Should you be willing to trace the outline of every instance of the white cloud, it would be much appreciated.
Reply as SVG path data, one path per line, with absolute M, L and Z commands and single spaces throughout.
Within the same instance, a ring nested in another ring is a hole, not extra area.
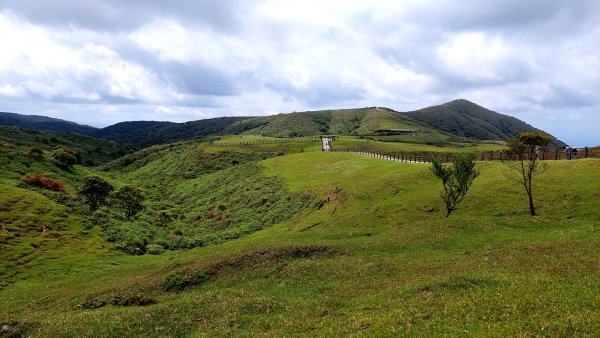
M 386 106 L 399 110 L 410 110 L 462 97 L 497 111 L 514 115 L 534 125 L 556 132 L 556 136 L 600 141 L 598 128 L 600 121 L 597 108 L 600 101 L 600 50 L 600 3 L 592 0 L 569 2 L 554 0 L 503 0 L 490 3 L 468 0 L 457 6 L 454 1 L 332 0 L 311 0 L 296 2 L 269 0 L 250 2 L 223 1 L 179 2 L 167 5 L 160 1 L 133 1 L 117 5 L 108 0 L 88 0 L 72 6 L 60 0 L 46 6 L 30 0 L 0 2 L 0 39 L 6 52 L 0 53 L 0 95 L 3 99 L 0 110 L 51 115 L 67 119 L 104 125 L 128 119 L 146 119 L 179 121 L 223 115 L 262 115 L 311 109 L 371 106 Z M 575 116 L 588 122 L 581 135 L 553 126 L 552 121 L 559 121 Z
M 5 85 L 0 85 L 0 95 L 7 96 L 21 96 L 25 94 L 25 91 L 23 87 L 19 86 L 15 86 L 8 84 L 3 84 Z
M 437 57 L 440 63 L 444 65 L 450 72 L 463 76 L 471 80 L 501 80 L 503 72 L 502 68 L 505 64 L 505 60 L 514 58 L 514 55 L 507 45 L 498 37 L 489 37 L 485 34 L 481 32 L 468 32 L 454 35 L 446 42 L 437 48 Z

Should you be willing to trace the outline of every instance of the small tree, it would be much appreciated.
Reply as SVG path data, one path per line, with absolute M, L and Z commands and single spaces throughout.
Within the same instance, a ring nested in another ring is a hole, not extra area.
M 140 211 L 144 209 L 142 202 L 144 201 L 144 197 L 142 192 L 139 188 L 132 186 L 128 185 L 124 185 L 114 193 L 112 197 L 114 206 L 124 212 L 126 219 L 130 219 L 132 217 Z
M 544 153 L 548 145 L 554 138 L 542 132 L 533 132 L 526 132 L 520 133 L 518 137 L 508 140 L 507 144 L 509 148 L 508 153 L 509 160 L 503 161 L 510 169 L 508 177 L 524 187 L 528 196 L 530 213 L 532 216 L 536 215 L 533 199 L 532 186 L 533 177 L 546 171 L 547 165 L 539 160 L 539 156 Z
M 106 199 L 114 188 L 109 182 L 102 178 L 98 176 L 87 176 L 84 180 L 83 185 L 79 188 L 78 193 L 84 197 L 89 205 L 91 210 L 96 210 L 99 204 L 105 203 Z
M 77 163 L 77 158 L 76 153 L 74 150 L 67 148 L 61 148 L 63 147 L 56 149 L 53 154 L 53 158 L 59 162 L 62 167 L 68 168 L 68 167 Z
M 33 146 L 29 148 L 29 155 L 34 158 L 38 160 L 42 160 L 44 158 L 44 154 L 42 149 L 38 146 Z
M 479 171 L 475 169 L 475 154 L 471 153 L 463 153 L 455 156 L 452 165 L 445 165 L 435 158 L 432 158 L 432 165 L 431 169 L 434 175 L 442 180 L 443 188 L 441 196 L 446 206 L 447 212 L 446 217 L 448 217 L 452 211 L 456 210 L 457 206 L 464 198 L 475 178 L 479 176 Z

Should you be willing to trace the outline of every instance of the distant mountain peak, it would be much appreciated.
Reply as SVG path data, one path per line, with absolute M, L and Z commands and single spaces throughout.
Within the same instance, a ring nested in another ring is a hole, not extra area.
M 446 103 L 406 113 L 417 120 L 441 131 L 459 136 L 480 140 L 495 140 L 500 141 L 516 137 L 520 133 L 526 131 L 539 130 L 532 126 L 514 117 L 498 113 L 465 99 L 457 99 Z M 557 140 L 553 145 L 558 146 L 563 144 L 562 142 Z
M 61 119 L 37 115 L 25 115 L 14 113 L 0 112 L 0 125 L 10 126 L 14 126 L 28 129 L 65 132 L 71 132 L 83 134 L 89 134 L 99 129 L 94 127 L 86 125 L 82 125 L 74 122 Z
M 492 111 L 468 100 L 460 98 L 439 105 L 408 112 L 400 112 L 384 107 L 370 107 L 354 109 L 333 109 L 254 117 L 224 117 L 179 123 L 152 121 L 140 121 L 122 122 L 100 129 L 81 125 L 68 121 L 40 116 L 0 113 L 0 125 L 10 125 L 30 129 L 74 132 L 129 143 L 139 147 L 213 135 L 234 134 L 259 134 L 282 137 L 330 134 L 347 135 L 370 135 L 379 130 L 390 129 L 417 130 L 429 132 L 441 132 L 447 136 L 456 136 L 476 140 L 491 140 L 500 141 L 515 137 L 522 131 L 538 130 L 519 119 Z M 562 142 L 556 140 L 555 145 L 560 146 Z

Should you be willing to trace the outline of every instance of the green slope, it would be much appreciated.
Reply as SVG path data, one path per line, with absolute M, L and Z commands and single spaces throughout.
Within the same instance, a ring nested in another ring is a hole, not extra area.
M 99 226 L 73 233 L 73 239 L 63 238 L 60 246 L 41 251 L 33 272 L 27 265 L 20 273 L 21 280 L 0 290 L 0 323 L 8 323 L 10 332 L 36 336 L 315 336 L 344 335 L 381 336 L 525 336 L 543 333 L 549 336 L 591 336 L 600 330 L 600 281 L 598 245 L 600 182 L 597 159 L 549 162 L 549 169 L 535 184 L 539 217 L 528 217 L 527 200 L 520 187 L 504 178 L 505 167 L 499 163 L 480 163 L 481 174 L 459 209 L 446 220 L 439 196 L 440 185 L 431 174 L 428 165 L 391 162 L 353 154 L 312 151 L 313 145 L 276 144 L 288 147 L 287 154 L 257 162 L 235 163 L 230 158 L 218 169 L 209 155 L 206 168 L 193 172 L 194 178 L 178 176 L 176 162 L 217 152 L 226 155 L 283 150 L 269 146 L 216 148 L 192 142 L 167 148 L 153 148 L 162 155 L 142 154 L 129 164 L 110 164 L 105 173 L 117 184 L 130 181 L 142 185 L 153 195 L 146 212 L 136 220 L 139 231 L 150 230 L 152 213 L 166 207 L 177 216 L 168 229 L 203 221 L 208 211 L 238 213 L 238 224 L 258 225 L 262 230 L 219 244 L 187 250 L 168 251 L 160 255 L 132 256 L 103 248 Z M 14 179 L 6 178 L 1 186 L 32 205 L 46 204 L 50 210 L 29 207 L 0 209 L 2 224 L 18 227 L 13 213 L 28 212 L 42 221 L 66 207 L 41 199 L 38 192 L 14 189 Z M 77 216 L 55 218 L 66 229 L 77 229 Z M 53 260 L 44 257 L 61 257 L 69 266 L 56 277 Z M 212 218 L 197 230 L 223 230 L 220 220 Z M 310 196 L 309 203 L 287 204 L 295 196 Z M 263 217 L 278 209 L 287 209 L 285 218 Z M 84 248 L 78 238 L 91 242 Z M 31 232 L 32 241 L 43 235 Z M 193 160 L 182 167 L 193 168 Z
M 534 130 L 535 128 L 516 118 L 494 112 L 466 100 L 459 99 L 440 105 L 403 113 L 386 108 L 376 107 L 298 112 L 259 117 L 223 117 L 180 123 L 149 121 L 139 121 L 123 122 L 104 128 L 84 132 L 92 136 L 129 143 L 139 148 L 191 139 L 200 139 L 212 136 L 239 134 L 262 135 L 280 137 L 308 136 L 329 134 L 342 135 L 377 135 L 394 129 L 411 131 L 406 134 L 402 134 L 391 137 L 386 136 L 383 140 L 390 141 L 447 145 L 453 142 L 463 142 L 471 140 L 492 140 L 501 141 L 517 136 L 520 132 Z M 32 119 L 23 115 L 11 114 L 21 119 Z M 559 147 L 565 144 L 557 140 L 553 144 Z M 3 122 L 0 114 L 0 123 L 15 124 L 9 120 Z M 15 123 L 26 127 L 31 125 Z
M 423 129 L 431 129 L 409 117 L 385 108 L 372 107 L 371 108 L 331 110 L 300 112 L 292 113 L 240 121 L 227 128 L 225 132 L 243 132 L 247 134 L 261 134 L 269 136 L 284 137 L 330 134 L 345 135 L 362 135 L 371 134 L 380 129 L 408 129 L 416 131 Z
M 81 156 L 82 162 L 88 165 L 96 165 L 105 163 L 124 155 L 133 150 L 133 147 L 118 142 L 95 138 L 81 134 L 62 132 L 42 131 L 26 129 L 15 127 L 0 126 L 0 142 L 3 142 L 4 147 L 26 147 L 37 146 L 44 150 L 46 157 L 50 157 L 53 150 L 58 146 L 71 148 L 77 150 Z
M 249 119 L 246 117 L 221 117 L 181 123 L 144 121 L 123 122 L 98 130 L 93 135 L 97 137 L 111 139 L 131 144 L 139 148 L 147 147 L 152 145 L 168 143 L 184 140 L 203 138 L 210 135 L 222 134 L 223 130 L 230 124 L 240 120 Z
M 405 113 L 415 119 L 441 131 L 451 134 L 479 140 L 505 140 L 516 137 L 522 132 L 527 131 L 538 130 L 530 125 L 513 117 L 501 114 L 495 112 L 463 99 L 459 99 L 440 105 Z M 555 141 L 555 146 L 565 146 L 561 141 Z
M 25 115 L 13 113 L 0 112 L 0 125 L 7 126 L 13 126 L 35 130 L 39 130 L 63 132 L 70 132 L 84 134 L 91 134 L 98 130 L 96 128 L 85 125 L 81 125 L 76 123 L 60 119 L 34 115 Z

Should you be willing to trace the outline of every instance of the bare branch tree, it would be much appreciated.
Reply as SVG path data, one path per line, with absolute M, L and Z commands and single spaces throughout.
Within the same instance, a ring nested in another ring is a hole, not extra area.
M 535 132 L 526 132 L 520 133 L 518 137 L 508 140 L 509 151 L 508 149 L 508 159 L 504 162 L 510 170 L 506 175 L 515 182 L 523 186 L 528 196 L 530 213 L 534 217 L 536 214 L 533 198 L 532 182 L 534 177 L 546 171 L 547 167 L 546 163 L 539 161 L 553 138 L 543 133 Z

